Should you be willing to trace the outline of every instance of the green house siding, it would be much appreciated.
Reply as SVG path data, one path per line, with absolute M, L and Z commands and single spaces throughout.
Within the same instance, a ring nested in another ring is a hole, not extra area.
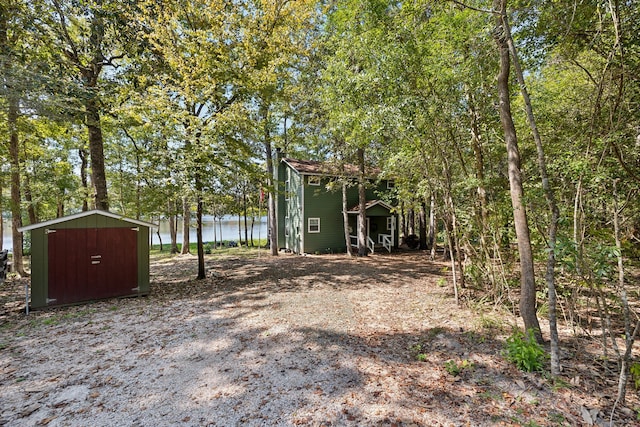
M 278 187 L 283 196 L 278 199 L 279 205 L 277 210 L 279 239 L 279 246 L 296 253 L 323 253 L 332 252 L 337 253 L 346 251 L 342 211 L 342 189 L 338 184 L 334 191 L 326 188 L 334 178 L 307 173 L 300 173 L 285 161 L 281 161 L 278 170 Z M 367 211 L 370 224 L 371 237 L 378 244 L 378 233 L 389 234 L 386 229 L 387 219 L 391 213 L 383 206 L 374 206 Z M 386 180 L 366 189 L 366 200 L 378 200 L 383 193 L 388 192 Z M 350 209 L 358 204 L 358 186 L 347 187 L 347 204 Z M 309 231 L 309 218 L 318 218 L 320 223 L 320 232 Z M 350 214 L 350 222 L 354 221 L 351 234 L 355 234 L 355 216 Z M 394 245 L 398 242 L 396 230 L 396 237 Z M 311 178 L 317 185 L 309 182 Z M 375 234 L 371 228 L 376 228 Z M 320 182 L 317 186 L 318 177 Z
M 286 249 L 298 253 L 301 251 L 302 227 L 302 209 L 301 211 L 303 190 L 302 185 L 302 176 L 291 169 L 287 168 L 285 176 L 285 207 L 282 221 L 285 225 L 285 235 L 284 240 Z
M 139 295 L 149 294 L 150 283 L 149 240 L 149 228 L 132 223 L 122 219 L 118 219 L 97 214 L 93 214 L 82 217 L 56 223 L 50 226 L 35 228 L 30 230 L 31 236 L 31 308 L 46 307 L 48 295 L 49 259 L 47 234 L 48 230 L 65 229 L 104 228 L 137 228 L 137 251 L 138 269 L 137 274 Z
M 329 191 L 326 187 L 330 180 L 329 178 L 321 178 L 321 185 L 309 185 L 307 176 L 305 182 L 304 208 L 305 218 L 304 250 L 302 252 L 310 253 L 345 252 L 346 248 L 342 212 L 342 191 L 340 187 L 333 191 Z M 366 211 L 370 224 L 370 237 L 377 243 L 379 234 L 389 234 L 386 230 L 386 218 L 390 215 L 388 210 L 381 206 L 375 206 Z M 378 186 L 366 189 L 366 196 L 368 200 L 379 198 L 380 192 L 386 192 L 386 181 L 382 181 Z M 358 187 L 348 187 L 347 192 L 347 206 L 352 207 L 358 205 Z M 308 218 L 320 218 L 320 233 L 309 233 Z M 356 217 L 352 215 L 353 225 L 350 221 L 353 235 L 356 231 Z
M 319 186 L 308 184 L 308 178 L 305 182 L 304 213 L 305 211 L 304 238 L 304 252 L 309 253 L 341 252 L 346 250 L 342 217 L 342 192 L 340 188 L 335 191 L 327 191 L 326 186 L 329 179 L 323 178 Z M 309 227 L 308 222 L 309 218 L 320 218 L 320 233 L 309 232 Z
M 287 210 L 285 196 L 285 183 L 288 170 L 280 166 L 276 168 L 275 191 L 277 219 L 277 233 L 278 249 L 284 248 L 286 244 L 285 239 L 285 227 L 284 212 Z

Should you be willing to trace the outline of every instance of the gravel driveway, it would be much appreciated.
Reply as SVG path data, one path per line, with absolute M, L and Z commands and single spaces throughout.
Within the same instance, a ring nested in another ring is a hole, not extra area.
M 188 279 L 195 276 L 196 260 L 189 255 L 152 261 L 152 291 L 148 297 L 110 300 L 90 304 L 24 314 L 14 312 L 2 319 L 0 334 L 0 425 L 99 426 L 365 425 L 494 425 L 501 422 L 511 425 L 517 420 L 537 420 L 541 426 L 551 417 L 549 410 L 568 421 L 573 414 L 558 400 L 544 412 L 540 404 L 556 399 L 533 378 L 522 374 L 499 356 L 501 343 L 480 326 L 468 310 L 454 306 L 447 265 L 431 262 L 422 254 L 402 254 L 353 259 L 338 255 L 208 259 L 208 280 L 197 282 Z M 462 367 L 454 376 L 447 363 Z

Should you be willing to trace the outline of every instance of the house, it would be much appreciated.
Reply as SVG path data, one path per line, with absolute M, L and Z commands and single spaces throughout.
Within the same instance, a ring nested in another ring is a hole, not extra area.
M 117 297 L 145 295 L 149 293 L 149 230 L 158 227 L 153 224 L 104 211 L 92 210 L 18 228 L 20 232 L 31 231 L 31 308 L 40 308 L 57 305 L 75 304 L 86 301 Z
M 355 183 L 357 168 L 352 165 L 345 165 L 338 169 L 327 163 L 314 161 L 283 158 L 278 163 L 276 180 L 278 187 L 276 203 L 278 239 L 279 248 L 299 254 L 310 253 L 335 253 L 346 252 L 343 216 L 342 187 L 340 182 L 346 179 L 351 179 L 352 183 L 347 189 L 347 201 L 349 220 L 349 231 L 352 246 L 357 246 L 358 202 L 358 189 Z M 376 179 L 376 171 L 372 171 L 366 191 L 366 222 L 368 247 L 371 252 L 383 250 L 389 251 L 398 246 L 397 219 L 390 204 L 382 199 L 393 187 L 393 181 Z

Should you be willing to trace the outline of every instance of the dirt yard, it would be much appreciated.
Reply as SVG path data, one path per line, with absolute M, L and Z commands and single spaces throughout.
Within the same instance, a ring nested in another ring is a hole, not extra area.
M 445 264 L 430 262 L 424 254 L 413 253 L 352 259 L 339 255 L 208 258 L 208 280 L 195 282 L 196 258 L 185 256 L 152 260 L 152 288 L 149 297 L 113 300 L 24 314 L 24 282 L 16 280 L 0 285 L 0 425 L 15 426 L 230 426 L 234 425 L 393 426 L 559 426 L 608 425 L 616 389 L 615 377 L 597 369 L 599 352 L 587 342 L 563 334 L 564 376 L 554 382 L 545 374 L 523 374 L 501 356 L 505 337 L 510 334 L 515 317 L 475 305 L 474 311 L 455 305 L 449 271 Z M 618 407 L 612 425 L 634 425 L 638 396 L 630 387 L 627 407 Z

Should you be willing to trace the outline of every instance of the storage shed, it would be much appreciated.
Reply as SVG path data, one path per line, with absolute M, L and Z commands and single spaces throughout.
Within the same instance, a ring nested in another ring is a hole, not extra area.
M 19 228 L 20 232 L 31 231 L 31 308 L 40 308 L 49 306 L 71 304 L 87 301 L 107 298 L 145 295 L 149 293 L 149 236 L 150 228 L 158 228 L 153 224 L 105 211 L 93 210 Z

